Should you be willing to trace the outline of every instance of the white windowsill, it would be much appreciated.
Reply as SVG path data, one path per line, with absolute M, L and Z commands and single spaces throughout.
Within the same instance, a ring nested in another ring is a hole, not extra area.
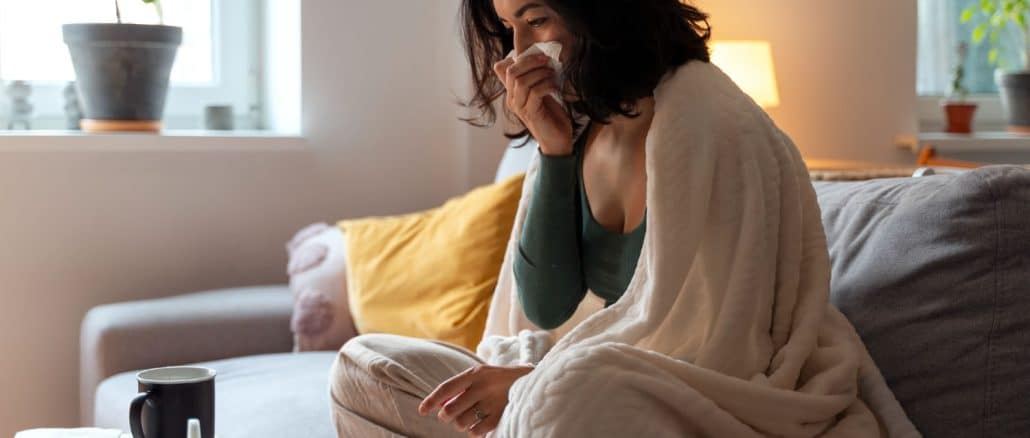
M 177 151 L 280 151 L 303 150 L 307 148 L 307 141 L 303 136 L 265 131 L 215 131 L 193 130 L 166 130 L 159 134 L 135 133 L 86 134 L 80 131 L 43 130 L 27 131 L 18 131 L 0 130 L 0 151 Z
M 923 145 L 934 146 L 938 152 L 1025 152 L 1030 151 L 1030 136 L 998 131 L 999 132 L 975 132 L 971 134 L 925 133 L 919 134 L 919 143 Z
M 938 153 L 958 159 L 988 163 L 1026 163 L 1030 147 L 1030 136 L 1007 132 L 1007 121 L 998 95 L 977 95 L 969 97 L 968 102 L 977 104 L 978 108 L 973 121 L 974 134 L 951 134 L 943 132 L 945 125 L 944 115 L 941 106 L 942 98 L 925 96 L 919 98 L 920 133 L 916 136 L 907 136 L 899 137 L 897 143 L 898 147 L 909 150 L 914 154 L 919 154 L 923 147 L 932 146 Z

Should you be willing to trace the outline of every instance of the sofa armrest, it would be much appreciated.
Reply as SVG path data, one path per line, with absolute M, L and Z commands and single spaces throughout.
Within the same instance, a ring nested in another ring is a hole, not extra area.
M 208 361 L 250 355 L 291 351 L 293 342 L 290 326 L 292 298 L 286 284 L 210 291 L 166 298 L 102 305 L 89 310 L 82 323 L 80 353 L 80 411 L 84 424 L 92 424 L 94 392 L 101 381 L 113 375 L 131 370 Z

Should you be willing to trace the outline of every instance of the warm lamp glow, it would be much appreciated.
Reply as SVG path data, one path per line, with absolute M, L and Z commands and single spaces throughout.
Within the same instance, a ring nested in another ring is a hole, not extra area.
M 750 96 L 763 108 L 778 107 L 780 103 L 770 43 L 765 41 L 716 41 L 711 44 L 712 56 L 712 63 L 718 66 L 740 86 L 742 90 Z

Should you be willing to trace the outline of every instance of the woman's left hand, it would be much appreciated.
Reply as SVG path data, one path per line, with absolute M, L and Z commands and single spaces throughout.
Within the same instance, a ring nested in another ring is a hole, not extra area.
M 482 437 L 497 427 L 501 416 L 508 402 L 508 392 L 513 383 L 534 369 L 528 366 L 504 367 L 481 365 L 469 369 L 440 384 L 436 389 L 423 400 L 418 409 L 420 415 L 425 415 L 439 407 L 438 419 L 445 424 L 452 422 L 457 430 L 467 432 L 472 437 Z

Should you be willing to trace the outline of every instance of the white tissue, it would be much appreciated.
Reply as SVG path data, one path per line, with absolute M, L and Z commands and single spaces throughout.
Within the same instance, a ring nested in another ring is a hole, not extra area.
M 563 65 L 560 60 L 560 55 L 563 47 L 561 43 L 554 41 L 549 42 L 542 42 L 536 43 L 521 53 L 517 55 L 514 50 L 508 54 L 507 59 L 512 59 L 521 60 L 529 56 L 544 54 L 550 58 L 548 66 L 557 73 L 557 79 L 558 89 L 561 90 L 563 86 Z M 564 104 L 560 92 L 555 92 L 550 95 L 560 104 Z

